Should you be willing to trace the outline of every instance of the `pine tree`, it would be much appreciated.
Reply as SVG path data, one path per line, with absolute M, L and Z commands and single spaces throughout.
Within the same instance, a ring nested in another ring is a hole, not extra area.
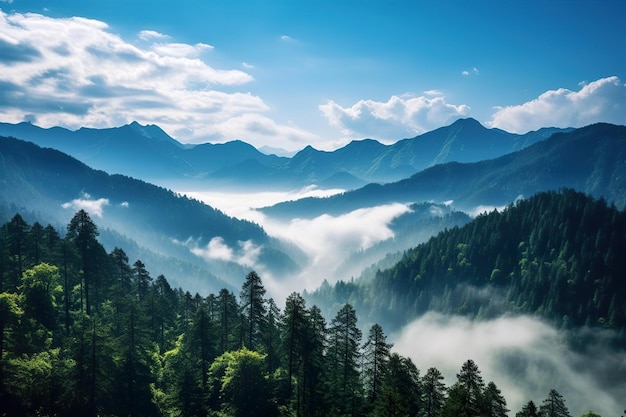
M 246 335 L 245 343 L 248 348 L 252 350 L 257 349 L 263 340 L 263 336 L 266 326 L 266 319 L 267 310 L 264 298 L 266 291 L 258 274 L 254 270 L 246 276 L 240 295 L 240 301 L 243 314 L 246 321 L 245 329 L 247 334 Z
M 239 307 L 237 301 L 234 295 L 226 289 L 221 289 L 217 298 L 217 303 L 219 310 L 219 353 L 225 353 L 233 348 L 233 335 L 237 333 L 238 321 L 237 322 Z
M 373 403 L 373 410 L 369 415 L 382 417 L 387 416 L 391 417 L 400 416 L 419 416 L 422 412 L 422 405 L 423 395 L 419 371 L 410 358 L 406 358 L 402 357 L 396 353 L 392 353 L 389 358 L 387 369 L 383 376 L 378 394 Z
M 302 367 L 309 323 L 305 300 L 299 293 L 292 293 L 287 298 L 281 322 L 282 332 L 283 335 L 282 340 L 283 349 L 287 371 L 287 394 L 290 399 L 293 399 L 297 414 L 299 414 L 301 409 L 302 393 L 300 390 L 300 384 L 296 383 L 297 390 L 294 391 L 294 381 L 301 381 L 302 377 Z
M 95 284 L 96 264 L 94 257 L 94 251 L 99 244 L 96 239 L 99 233 L 97 227 L 86 211 L 81 209 L 70 221 L 67 227 L 67 235 L 70 241 L 76 245 L 82 260 L 83 288 L 85 299 L 85 306 L 87 315 L 91 314 L 91 305 L 89 293 L 89 289 Z
M 387 342 L 382 328 L 379 324 L 375 324 L 370 328 L 367 340 L 363 347 L 364 355 L 364 364 L 363 369 L 366 395 L 369 402 L 372 403 L 376 401 L 376 397 L 379 391 L 382 380 L 387 370 L 387 365 L 389 360 L 390 350 L 393 345 Z
M 424 417 L 433 417 L 437 415 L 443 406 L 446 396 L 446 388 L 444 383 L 442 382 L 444 378 L 440 371 L 436 368 L 430 367 L 422 379 L 422 386 L 424 398 Z
M 516 413 L 515 417 L 539 417 L 539 412 L 534 402 L 530 401 L 522 407 L 522 410 L 517 413 Z
M 542 417 L 571 417 L 564 400 L 560 393 L 553 388 L 549 393 L 547 398 L 543 402 L 539 410 Z
M 488 417 L 506 417 L 508 412 L 510 411 L 507 407 L 506 401 L 497 387 L 494 382 L 489 382 L 486 387 L 484 393 L 483 403 L 481 407 L 483 411 L 483 416 Z
M 341 413 L 356 415 L 360 405 L 360 376 L 359 369 L 361 332 L 357 326 L 357 319 L 355 310 L 350 304 L 346 304 L 339 311 L 330 324 L 329 356 L 328 363 L 330 367 L 328 377 L 330 385 L 329 392 L 333 392 L 333 406 Z

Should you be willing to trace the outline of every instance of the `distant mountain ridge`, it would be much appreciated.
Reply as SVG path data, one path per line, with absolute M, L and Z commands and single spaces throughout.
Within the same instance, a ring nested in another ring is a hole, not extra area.
M 471 162 L 497 157 L 545 139 L 554 133 L 568 130 L 551 128 L 520 135 L 508 133 L 498 129 L 487 129 L 474 119 L 460 119 L 452 124 L 410 139 L 403 139 L 389 146 L 371 139 L 353 141 L 344 147 L 331 152 L 316 150 L 309 145 L 291 157 L 278 156 L 267 151 L 263 152 L 240 140 L 219 144 L 184 145 L 172 138 L 156 125 L 143 126 L 136 122 L 116 128 L 98 129 L 83 128 L 73 131 L 57 127 L 46 129 L 27 123 L 12 124 L 0 123 L 0 135 L 13 137 L 62 151 L 95 168 L 155 182 L 192 182 L 211 185 L 235 187 L 256 187 L 260 185 L 271 188 L 299 187 L 315 184 L 331 188 L 357 188 L 371 182 L 389 182 L 399 180 L 436 164 L 454 161 Z
M 408 203 L 426 201 L 443 202 L 452 200 L 457 209 L 470 211 L 479 206 L 503 206 L 511 203 L 521 196 L 530 196 L 541 191 L 556 190 L 565 187 L 587 193 L 597 198 L 603 198 L 619 207 L 626 207 L 626 126 L 599 123 L 571 131 L 557 133 L 548 139 L 518 151 L 494 159 L 471 163 L 452 162 L 431 167 L 403 180 L 386 184 L 370 184 L 362 188 L 326 198 L 310 198 L 281 203 L 260 210 L 273 217 L 315 217 L 323 213 L 341 214 L 363 207 L 370 207 L 395 202 Z
M 210 206 L 146 182 L 121 175 L 111 175 L 91 168 L 74 158 L 53 149 L 40 147 L 32 143 L 12 138 L 0 137 L 0 205 L 37 213 L 45 213 L 45 217 L 65 224 L 79 207 L 99 207 L 103 214 L 96 216 L 103 228 L 109 228 L 124 236 L 130 236 L 138 243 L 155 252 L 208 268 L 209 264 L 191 252 L 191 248 L 185 242 L 191 241 L 199 249 L 207 248 L 211 241 L 217 237 L 219 243 L 236 251 L 244 241 L 254 245 L 259 249 L 258 263 L 272 270 L 283 272 L 293 270 L 295 262 L 284 250 L 279 242 L 267 235 L 261 226 L 254 223 L 233 218 Z M 227 259 L 215 259 L 211 264 L 211 271 L 224 281 L 239 280 L 247 273 L 244 268 Z M 211 285 L 211 274 L 206 274 L 206 285 Z

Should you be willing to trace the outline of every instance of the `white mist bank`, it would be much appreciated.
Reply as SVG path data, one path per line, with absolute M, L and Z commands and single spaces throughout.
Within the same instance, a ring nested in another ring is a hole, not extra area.
M 394 343 L 394 350 L 412 359 L 423 375 L 429 367 L 435 367 L 443 373 L 447 387 L 456 382 L 456 376 L 465 360 L 472 359 L 478 366 L 485 382 L 494 381 L 507 401 L 510 415 L 515 415 L 530 399 L 539 406 L 547 396 L 550 389 L 555 389 L 564 396 L 568 408 L 574 417 L 592 409 L 604 416 L 621 415 L 624 408 L 623 395 L 626 390 L 626 375 L 618 370 L 626 365 L 626 355 L 610 351 L 605 345 L 606 335 L 598 332 L 591 338 L 596 342 L 588 355 L 575 352 L 567 346 L 566 335 L 544 322 L 530 316 L 506 317 L 484 321 L 473 321 L 463 317 L 428 313 L 407 326 L 398 334 L 390 338 Z
M 333 195 L 344 191 L 338 189 L 324 190 L 312 186 L 293 192 L 228 193 L 224 192 L 183 192 L 188 195 L 223 211 L 228 215 L 256 222 L 261 225 L 269 235 L 296 246 L 306 254 L 307 261 L 300 271 L 293 276 L 283 277 L 274 276 L 261 265 L 246 264 L 260 273 L 267 291 L 277 300 L 283 300 L 292 292 L 317 289 L 325 279 L 332 284 L 340 279 L 348 279 L 351 277 L 335 276 L 334 272 L 351 253 L 367 249 L 379 242 L 394 237 L 394 232 L 388 227 L 392 220 L 410 210 L 408 206 L 404 204 L 389 204 L 381 206 L 360 209 L 338 216 L 333 216 L 325 214 L 312 219 L 295 218 L 290 220 L 277 220 L 253 209 L 281 202 L 307 197 L 321 197 Z M 193 253 L 207 258 L 230 257 L 234 253 L 240 253 L 240 248 L 228 248 L 223 246 L 223 241 L 213 241 L 203 248 L 193 248 Z
M 264 218 L 263 214 L 255 209 L 274 205 L 281 202 L 295 200 L 310 197 L 327 197 L 346 191 L 342 189 L 321 189 L 314 185 L 311 185 L 298 190 L 247 192 L 203 191 L 177 191 L 180 193 L 196 199 L 222 211 L 230 216 L 260 223 Z

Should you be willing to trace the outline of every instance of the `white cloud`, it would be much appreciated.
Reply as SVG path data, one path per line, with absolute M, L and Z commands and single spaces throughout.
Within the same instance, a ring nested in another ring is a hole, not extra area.
M 335 276 L 334 271 L 344 262 L 346 257 L 355 252 L 367 249 L 379 242 L 394 237 L 394 233 L 389 227 L 390 222 L 397 217 L 409 211 L 408 206 L 401 204 L 391 204 L 382 206 L 361 209 L 339 216 L 331 216 L 326 214 L 313 219 L 293 219 L 288 222 L 275 220 L 266 216 L 261 216 L 258 221 L 270 235 L 292 244 L 299 248 L 309 257 L 308 262 L 296 277 L 292 277 L 287 281 L 281 282 L 278 289 L 282 291 L 282 295 L 286 296 L 293 291 L 312 290 L 318 287 L 325 278 L 332 283 L 340 279 L 347 279 L 351 277 Z
M 198 240 L 191 237 L 184 242 L 175 241 L 175 243 L 185 246 L 195 255 L 204 259 L 208 262 L 216 260 L 236 263 L 245 267 L 262 270 L 264 266 L 259 264 L 259 257 L 261 253 L 262 247 L 250 240 L 237 242 L 237 247 L 232 247 L 227 244 L 222 237 L 213 237 L 204 247 L 198 244 Z
M 618 124 L 626 124 L 626 84 L 622 83 L 618 77 L 612 76 L 581 85 L 580 91 L 573 91 L 563 88 L 547 91 L 535 99 L 520 105 L 515 105 L 497 108 L 490 122 L 486 123 L 489 127 L 496 127 L 511 132 L 522 133 L 548 126 L 561 127 L 579 127 L 598 122 L 606 122 Z
M 101 218 L 103 217 L 104 207 L 110 205 L 109 199 L 105 198 L 100 198 L 95 200 L 91 198 L 90 194 L 85 194 L 82 198 L 73 200 L 62 204 L 62 207 L 66 209 L 70 209 L 74 211 L 78 211 L 82 209 L 86 211 L 90 214 Z
M 546 398 L 549 390 L 554 388 L 562 394 L 572 415 L 579 415 L 591 409 L 603 415 L 612 415 L 622 411 L 621 395 L 626 387 L 622 374 L 619 383 L 608 384 L 610 372 L 619 377 L 619 367 L 626 358 L 625 354 L 612 352 L 606 346 L 606 335 L 599 332 L 591 335 L 587 334 L 585 340 L 596 340 L 592 357 L 588 357 L 567 347 L 565 335 L 549 325 L 535 318 L 524 316 L 502 318 L 484 321 L 474 321 L 458 316 L 450 317 L 435 313 L 428 313 L 407 326 L 395 339 L 394 350 L 405 356 L 411 357 L 422 372 L 433 366 L 439 369 L 445 377 L 448 386 L 456 381 L 456 374 L 466 360 L 471 359 L 477 364 L 485 381 L 494 381 L 501 390 L 513 415 L 531 399 L 538 405 Z
M 165 56 L 183 58 L 196 58 L 205 51 L 214 49 L 214 47 L 207 44 L 199 43 L 192 45 L 181 43 L 162 43 L 158 44 L 153 44 L 151 49 L 160 55 Z
M 216 139 L 229 136 L 234 139 L 243 139 L 250 143 L 263 144 L 267 146 L 296 148 L 300 148 L 318 139 L 315 135 L 298 127 L 287 124 L 279 124 L 272 119 L 261 114 L 251 112 L 228 118 L 219 123 L 206 127 L 205 137 Z
M 145 41 L 148 41 L 154 39 L 168 39 L 169 37 L 170 36 L 155 31 L 149 30 L 143 30 L 139 32 L 139 38 Z
M 314 185 L 310 185 L 298 190 L 284 191 L 265 191 L 252 193 L 248 192 L 242 193 L 218 191 L 213 190 L 209 191 L 201 191 L 175 190 L 179 193 L 201 201 L 224 212 L 230 216 L 259 223 L 266 219 L 260 212 L 254 209 L 273 205 L 285 201 L 290 201 L 310 197 L 326 197 L 346 191 L 342 189 L 323 189 Z
M 411 135 L 416 135 L 441 126 L 459 117 L 468 115 L 470 108 L 465 104 L 457 105 L 451 104 L 446 101 L 445 97 L 435 90 L 430 90 L 423 96 L 393 96 L 386 102 L 380 102 L 372 100 L 361 100 L 349 107 L 344 107 L 331 100 L 318 107 L 331 126 L 339 128 L 344 135 L 354 138 L 368 137 L 383 140 L 394 140 Z
M 264 127 L 267 135 L 285 135 L 293 140 L 308 140 L 316 137 L 294 126 L 279 124 L 264 114 L 271 109 L 260 97 L 239 89 L 255 80 L 250 74 L 240 69 L 217 69 L 201 57 L 214 47 L 205 43 L 189 44 L 170 41 L 170 36 L 151 30 L 144 30 L 138 33 L 137 43 L 131 42 L 112 32 L 105 22 L 77 17 L 59 19 L 37 14 L 5 13 L 0 9 L 0 45 L 4 56 L 0 63 L 0 108 L 5 122 L 20 122 L 26 118 L 43 127 L 58 126 L 75 129 L 85 126 L 97 128 L 122 125 L 134 121 L 157 124 L 181 141 L 188 142 L 224 141 L 240 138 L 253 140 Z
M 460 73 L 464 76 L 476 75 L 476 76 L 480 74 L 478 68 L 474 67 L 470 70 L 464 70 Z
M 192 248 L 191 252 L 198 256 L 211 260 L 214 259 L 226 261 L 233 261 L 234 257 L 233 250 L 225 244 L 223 238 L 219 237 L 214 237 L 204 248 L 196 247 Z
M 288 192 L 233 193 L 217 192 L 189 192 L 181 190 L 176 191 L 202 201 L 225 212 L 229 215 L 259 223 L 270 236 L 277 238 L 300 249 L 308 258 L 299 273 L 286 277 L 272 277 L 265 270 L 263 280 L 268 291 L 278 300 L 285 299 L 292 291 L 315 290 L 325 278 L 330 282 L 351 277 L 337 276 L 333 273 L 351 253 L 366 249 L 379 242 L 394 237 L 393 231 L 388 227 L 392 220 L 410 210 L 405 204 L 393 204 L 361 209 L 339 216 L 323 215 L 313 219 L 276 220 L 252 208 L 265 207 L 282 201 L 295 200 L 307 197 L 323 197 L 333 195 L 344 191 L 339 189 L 321 189 L 315 186 L 309 186 L 302 189 Z M 241 251 L 240 263 L 243 262 L 243 254 L 250 251 Z M 202 248 L 202 253 L 208 255 L 206 248 Z M 262 270 L 262 265 L 254 267 Z M 254 260 L 256 255 L 252 252 Z

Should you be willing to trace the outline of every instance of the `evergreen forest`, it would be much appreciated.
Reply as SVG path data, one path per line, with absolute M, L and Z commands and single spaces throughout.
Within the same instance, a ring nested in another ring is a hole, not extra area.
M 74 215 L 64 232 L 39 223 L 29 224 L 18 214 L 0 227 L 0 415 L 9 416 L 417 416 L 421 417 L 486 416 L 553 417 L 570 416 L 565 399 L 554 389 L 540 402 L 529 401 L 521 410 L 508 410 L 506 399 L 494 381 L 484 381 L 477 363 L 470 359 L 460 364 L 456 380 L 447 385 L 436 366 L 420 371 L 411 359 L 395 353 L 381 325 L 375 323 L 362 332 L 353 303 L 341 304 L 329 318 L 297 292 L 288 296 L 282 309 L 267 294 L 261 278 L 255 271 L 248 272 L 238 295 L 226 289 L 206 296 L 171 287 L 164 275 L 153 276 L 141 260 L 130 260 L 121 247 L 108 253 L 98 240 L 98 226 L 82 209 Z M 465 276 L 482 276 L 486 285 L 508 286 L 515 309 L 543 311 L 559 317 L 567 325 L 590 323 L 624 330 L 624 284 L 617 281 L 624 274 L 623 261 L 617 261 L 624 248 L 626 214 L 578 193 L 546 193 L 518 203 L 504 212 L 485 215 L 466 226 L 450 230 L 407 253 L 399 265 L 377 275 L 370 288 L 377 288 L 379 305 L 391 295 L 380 283 L 388 279 L 390 289 L 406 284 L 406 299 L 395 301 L 398 312 L 412 298 L 417 306 L 427 293 L 415 293 L 405 280 L 427 282 L 434 289 L 441 285 L 444 295 Z M 519 232 L 527 229 L 532 231 L 526 240 L 518 241 Z M 466 302 L 466 309 L 480 311 L 479 306 Z M 561 236 L 567 236 L 569 244 L 560 244 Z
M 626 339 L 626 261 L 622 254 L 626 253 L 626 212 L 604 201 L 570 189 L 544 192 L 516 202 L 501 212 L 496 210 L 480 215 L 467 224 L 442 231 L 427 242 L 405 252 L 399 262 L 391 268 L 379 270 L 371 280 L 340 281 L 334 286 L 325 285 L 306 298 L 332 307 L 347 302 L 359 309 L 367 305 L 363 312 L 366 320 L 375 318 L 383 325 L 393 330 L 427 311 L 436 311 L 482 319 L 496 317 L 505 313 L 534 315 L 550 321 L 557 327 L 565 329 L 584 326 L 612 330 L 616 336 L 615 341 L 622 350 Z M 403 311 L 403 322 L 396 311 Z

